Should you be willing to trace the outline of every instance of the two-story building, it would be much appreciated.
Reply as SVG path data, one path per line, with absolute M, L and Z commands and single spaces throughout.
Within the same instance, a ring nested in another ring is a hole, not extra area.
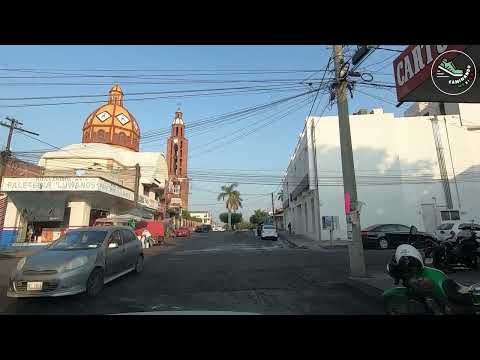
M 467 106 L 441 106 L 437 104 L 414 104 L 403 117 L 397 117 L 380 109 L 356 112 L 350 116 L 351 137 L 358 195 L 361 207 L 360 219 L 362 228 L 375 224 L 391 223 L 417 226 L 421 230 L 432 231 L 443 221 L 480 221 L 480 205 L 477 200 L 480 195 L 480 178 L 478 174 L 480 163 L 476 153 L 480 139 L 480 132 L 475 131 L 475 120 L 471 113 L 474 106 L 480 107 L 477 103 Z M 313 116 L 306 119 L 304 129 L 288 165 L 283 182 L 285 227 L 290 223 L 294 232 L 315 240 L 347 239 L 347 231 L 338 121 L 338 116 Z

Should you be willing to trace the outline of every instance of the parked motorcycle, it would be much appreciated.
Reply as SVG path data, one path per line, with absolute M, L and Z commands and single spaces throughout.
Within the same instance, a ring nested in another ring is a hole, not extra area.
M 443 241 L 425 251 L 426 263 L 431 265 L 436 268 L 448 272 L 452 272 L 460 270 L 478 269 L 478 259 L 479 255 L 478 250 L 480 246 L 478 239 L 474 231 L 470 231 L 467 236 L 455 236 L 452 232 L 450 238 Z
M 387 267 L 387 271 L 394 280 L 395 285 L 403 285 L 390 288 L 383 292 L 383 297 L 386 314 L 392 315 L 428 314 L 433 315 L 462 314 L 480 314 L 480 284 L 469 286 L 462 285 L 449 278 L 441 271 L 424 265 L 422 256 L 419 251 L 409 244 L 402 244 L 397 248 L 395 253 Z

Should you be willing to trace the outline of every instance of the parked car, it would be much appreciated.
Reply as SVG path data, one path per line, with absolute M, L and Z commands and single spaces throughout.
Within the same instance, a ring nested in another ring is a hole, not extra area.
M 141 244 L 130 227 L 118 226 L 96 227 L 70 230 L 43 250 L 21 259 L 10 276 L 7 297 L 48 297 L 70 295 L 85 292 L 90 296 L 98 294 L 105 284 L 132 271 L 139 273 L 143 270 L 144 255 Z
M 451 232 L 453 231 L 456 235 L 459 231 L 458 227 L 462 224 L 458 223 L 451 222 L 447 222 L 437 226 L 437 227 L 434 233 L 436 239 L 440 241 L 444 241 L 452 236 Z
M 273 225 L 265 224 L 262 227 L 261 235 L 261 239 L 263 240 L 266 239 L 270 239 L 275 241 L 278 240 L 278 234 L 275 227 Z
M 181 227 L 175 230 L 175 236 L 180 237 L 188 237 L 190 234 L 190 230 L 188 228 L 184 227 Z
M 196 227 L 195 232 L 203 233 L 207 233 L 211 230 L 211 226 L 207 225 L 200 225 Z
M 459 230 L 456 234 L 456 238 L 461 241 L 463 239 L 470 238 L 471 236 L 471 231 L 475 232 L 477 240 L 478 239 L 480 239 L 480 226 L 479 224 L 471 223 L 463 223 L 458 226 L 458 230 Z
M 361 231 L 363 246 L 366 249 L 382 249 L 395 248 L 401 244 L 409 243 L 410 235 L 410 227 L 402 224 L 376 224 L 368 227 Z M 411 244 L 415 247 L 421 249 L 423 248 L 436 237 L 432 234 L 418 231 L 415 238 L 415 242 Z

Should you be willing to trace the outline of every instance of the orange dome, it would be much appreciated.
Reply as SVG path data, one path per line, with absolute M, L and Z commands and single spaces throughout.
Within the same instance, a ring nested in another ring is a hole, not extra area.
M 109 92 L 109 99 L 107 104 L 103 105 L 89 115 L 86 120 L 83 127 L 83 134 L 82 143 L 102 143 L 124 147 L 139 152 L 140 130 L 138 124 L 134 117 L 128 111 L 123 105 L 123 93 L 120 85 L 114 85 Z

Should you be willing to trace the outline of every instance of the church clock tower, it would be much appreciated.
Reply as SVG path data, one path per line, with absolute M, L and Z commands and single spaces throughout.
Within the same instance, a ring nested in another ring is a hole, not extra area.
M 185 127 L 183 119 L 183 113 L 178 109 L 175 113 L 175 117 L 172 123 L 172 130 L 167 142 L 167 155 L 168 177 L 168 183 L 167 200 L 168 208 L 177 210 L 179 212 L 183 209 L 188 209 L 188 199 L 189 187 L 187 173 L 188 141 L 185 137 Z

